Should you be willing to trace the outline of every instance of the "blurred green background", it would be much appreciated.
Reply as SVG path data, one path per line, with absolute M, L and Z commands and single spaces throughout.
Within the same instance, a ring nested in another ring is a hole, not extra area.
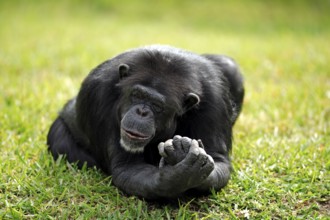
M 252 1 L 236 0 L 189 0 L 176 1 L 126 0 L 116 1 L 98 0 L 92 1 L 82 0 L 56 1 L 34 0 L 0 1 L 0 219 L 94 219 L 98 218 L 121 219 L 192 219 L 238 219 L 242 218 L 261 219 L 327 219 L 330 215 L 330 176 L 330 134 L 329 130 L 330 118 L 330 0 L 292 0 Z M 233 164 L 236 171 L 227 187 L 209 196 L 180 202 L 177 206 L 172 203 L 161 205 L 126 196 L 110 185 L 111 179 L 94 170 L 79 170 L 64 161 L 54 162 L 46 150 L 46 135 L 50 125 L 65 102 L 77 93 L 81 82 L 91 69 L 103 61 L 131 48 L 150 44 L 167 44 L 200 53 L 219 53 L 231 56 L 239 63 L 245 78 L 246 96 L 243 111 L 234 129 Z

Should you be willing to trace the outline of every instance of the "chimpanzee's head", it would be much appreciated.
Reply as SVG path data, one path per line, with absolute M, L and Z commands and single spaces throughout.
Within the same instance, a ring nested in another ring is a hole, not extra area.
M 149 54 L 145 60 L 135 61 L 138 63 L 123 63 L 118 66 L 119 82 L 117 85 L 121 90 L 121 95 L 118 110 L 118 114 L 120 121 L 120 144 L 127 152 L 136 153 L 143 152 L 146 145 L 152 142 L 157 143 L 172 137 L 175 134 L 177 117 L 181 116 L 189 110 L 196 106 L 200 100 L 199 95 L 192 91 L 191 86 L 184 86 L 189 79 L 185 78 L 183 67 L 165 58 L 157 59 Z M 181 75 L 176 72 L 182 72 Z

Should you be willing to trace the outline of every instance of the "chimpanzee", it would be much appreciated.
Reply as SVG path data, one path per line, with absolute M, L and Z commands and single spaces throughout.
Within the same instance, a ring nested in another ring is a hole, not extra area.
M 207 54 L 200 55 L 169 46 L 153 45 L 127 51 L 101 64 L 91 71 L 83 83 L 77 96 L 69 101 L 64 107 L 50 129 L 47 142 L 50 151 L 55 159 L 63 153 L 69 162 L 76 162 L 80 168 L 85 162 L 89 168 L 95 166 L 111 176 L 113 184 L 128 194 L 150 199 L 178 197 L 187 191 L 207 192 L 211 189 L 219 190 L 226 185 L 230 177 L 231 165 L 229 154 L 232 146 L 232 128 L 241 110 L 244 94 L 243 79 L 235 61 L 227 56 Z

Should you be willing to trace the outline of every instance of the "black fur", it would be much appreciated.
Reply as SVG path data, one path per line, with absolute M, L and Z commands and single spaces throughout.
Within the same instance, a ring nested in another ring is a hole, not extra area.
M 229 156 L 232 145 L 232 128 L 242 107 L 244 92 L 242 77 L 236 64 L 231 58 L 219 55 L 199 55 L 171 47 L 163 46 L 151 46 L 127 51 L 101 64 L 92 71 L 83 82 L 78 96 L 67 103 L 51 127 L 48 136 L 49 149 L 55 159 L 60 154 L 65 154 L 69 162 L 78 162 L 79 167 L 85 163 L 89 166 L 96 166 L 112 176 L 114 184 L 127 193 L 151 199 L 163 197 L 175 197 L 189 190 L 202 191 L 207 191 L 212 188 L 219 189 L 225 186 L 229 180 L 231 168 Z

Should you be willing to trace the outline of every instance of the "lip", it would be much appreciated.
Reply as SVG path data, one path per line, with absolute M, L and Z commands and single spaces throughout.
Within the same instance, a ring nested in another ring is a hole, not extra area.
M 146 140 L 150 139 L 150 136 L 147 136 L 135 131 L 134 132 L 132 131 L 127 130 L 123 129 L 121 129 L 124 134 L 129 138 L 135 140 Z

